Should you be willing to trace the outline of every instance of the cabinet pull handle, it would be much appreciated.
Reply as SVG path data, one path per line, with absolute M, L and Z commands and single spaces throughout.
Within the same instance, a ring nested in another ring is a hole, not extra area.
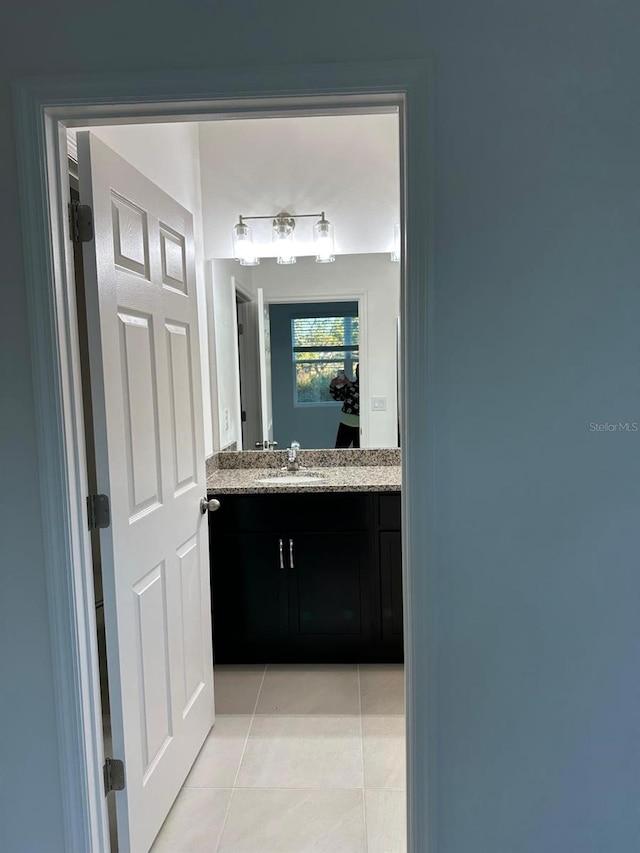
M 280 569 L 284 570 L 285 566 L 284 567 L 283 548 L 283 541 L 281 538 L 279 541 L 279 559 Z
M 294 568 L 293 542 L 293 539 L 289 539 L 289 554 L 290 568 Z

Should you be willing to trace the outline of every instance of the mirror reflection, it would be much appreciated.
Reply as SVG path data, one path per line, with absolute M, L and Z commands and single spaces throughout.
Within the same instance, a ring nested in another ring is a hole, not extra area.
M 220 449 L 284 448 L 297 440 L 303 449 L 346 447 L 385 448 L 398 446 L 398 350 L 400 267 L 385 253 L 340 255 L 334 265 L 318 265 L 310 258 L 299 258 L 295 265 L 283 266 L 268 258 L 259 266 L 247 269 L 226 258 L 211 262 L 219 391 Z
M 272 303 L 269 310 L 271 352 L 271 379 L 274 435 L 298 440 L 303 447 L 318 448 L 360 446 L 359 403 L 359 387 L 355 375 L 359 357 L 359 322 L 357 302 Z M 340 422 L 345 424 L 338 444 L 337 433 Z
M 337 431 L 335 447 L 339 449 L 353 447 L 360 448 L 359 409 L 360 405 L 359 398 L 359 365 L 356 365 L 355 373 L 351 379 L 344 369 L 339 369 L 329 385 L 331 397 L 335 400 L 342 402 L 341 412 Z

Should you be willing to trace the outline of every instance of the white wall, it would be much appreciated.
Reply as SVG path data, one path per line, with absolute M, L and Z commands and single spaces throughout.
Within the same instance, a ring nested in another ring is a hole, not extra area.
M 397 114 L 362 115 L 216 121 L 200 124 L 200 146 L 202 161 L 202 187 L 205 233 L 205 256 L 218 258 L 233 257 L 231 231 L 241 215 L 271 215 L 286 209 L 290 214 L 324 212 L 335 228 L 336 252 L 348 254 L 384 252 L 392 249 L 394 223 L 399 221 L 399 138 Z M 260 257 L 275 257 L 271 234 L 271 220 L 250 222 Z M 301 254 L 311 254 L 313 218 L 296 221 L 296 242 L 301 244 Z
M 201 359 L 205 455 L 213 453 L 213 436 L 209 349 L 207 335 L 202 206 L 200 168 L 199 135 L 196 123 L 166 123 L 162 124 L 106 126 L 87 128 L 154 183 L 191 212 L 194 218 L 194 239 L 196 255 L 196 282 L 199 316 L 199 332 Z
M 143 174 L 195 215 L 201 210 L 201 197 L 199 167 L 199 141 L 196 124 L 179 122 L 137 125 L 97 126 L 85 128 L 93 133 Z
M 400 265 L 391 261 L 388 253 L 370 254 L 340 255 L 333 264 L 319 264 L 310 258 L 299 258 L 295 265 L 277 265 L 274 260 L 266 260 L 253 269 L 254 286 L 264 288 L 266 301 L 328 301 L 363 295 L 364 308 L 361 323 L 364 332 L 365 344 L 360 351 L 361 407 L 361 423 L 363 431 L 363 447 L 397 447 L 397 377 L 396 340 L 400 293 Z M 384 412 L 371 411 L 370 400 L 372 396 L 386 396 L 388 409 Z

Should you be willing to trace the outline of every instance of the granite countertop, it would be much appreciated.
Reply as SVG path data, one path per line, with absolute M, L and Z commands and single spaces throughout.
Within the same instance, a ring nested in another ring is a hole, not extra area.
M 298 475 L 273 468 L 219 468 L 209 472 L 207 479 L 207 492 L 213 495 L 224 494 L 252 494 L 317 492 L 374 492 L 385 491 L 396 492 L 401 490 L 401 465 L 360 466 L 315 467 L 300 471 Z M 304 477 L 310 474 L 315 475 L 314 481 L 302 480 L 298 482 L 278 482 L 282 478 Z M 272 482 L 266 483 L 258 481 L 267 478 L 272 478 Z

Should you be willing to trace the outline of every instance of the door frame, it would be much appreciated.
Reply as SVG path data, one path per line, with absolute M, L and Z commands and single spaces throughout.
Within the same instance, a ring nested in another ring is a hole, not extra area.
M 431 267 L 433 232 L 432 64 L 427 60 L 397 62 L 316 64 L 246 68 L 117 73 L 23 78 L 13 84 L 22 232 L 40 479 L 38 491 L 42 516 L 61 791 L 66 849 L 109 853 L 108 828 L 102 776 L 103 750 L 90 543 L 86 522 L 87 483 L 76 313 L 66 205 L 69 190 L 66 127 L 102 124 L 202 120 L 252 115 L 312 114 L 393 106 L 400 111 L 401 209 L 404 243 L 402 270 L 403 530 L 404 618 L 407 706 L 408 853 L 435 853 L 436 757 L 434 639 L 433 576 L 433 467 L 429 400 L 433 387 L 433 277 Z
M 254 325 L 255 316 L 250 313 L 249 318 L 243 317 L 245 327 L 242 337 L 238 336 L 238 386 L 240 390 L 239 401 L 239 416 L 240 433 L 242 440 L 242 449 L 247 450 L 255 449 L 255 432 L 253 435 L 253 441 L 248 441 L 245 428 L 246 421 L 242 421 L 242 412 L 247 410 L 247 400 L 251 395 L 247 391 L 247 387 L 243 388 L 242 376 L 244 375 L 246 381 L 249 363 L 255 368 L 253 379 L 257 379 L 258 367 L 257 340 L 253 340 L 251 344 L 247 343 L 253 332 L 257 333 L 257 329 Z M 236 316 L 239 326 L 241 321 L 238 312 L 238 305 L 246 306 L 251 305 L 256 306 L 255 295 L 240 283 L 234 275 L 232 278 L 235 290 Z

